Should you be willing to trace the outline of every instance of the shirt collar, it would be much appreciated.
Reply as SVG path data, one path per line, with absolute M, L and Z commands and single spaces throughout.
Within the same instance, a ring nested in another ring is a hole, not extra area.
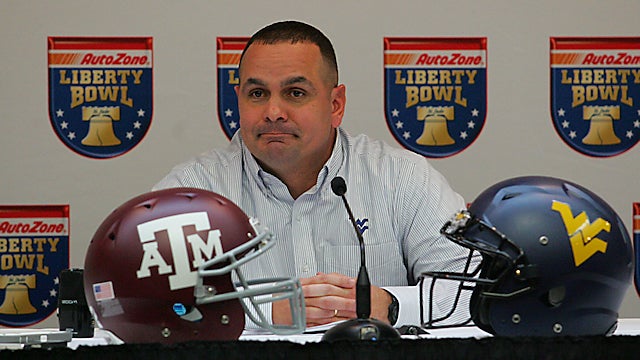
M 272 190 L 274 186 L 285 186 L 282 182 L 274 176 L 263 170 L 249 150 L 243 143 L 239 130 L 235 135 L 232 141 L 237 141 L 241 144 L 244 171 L 255 181 L 262 190 L 272 194 L 276 191 Z M 319 172 L 316 185 L 308 191 L 313 192 L 330 185 L 331 180 L 337 175 L 343 164 L 345 149 L 343 148 L 346 144 L 342 138 L 345 135 L 341 129 L 336 129 L 336 137 L 331 156 Z

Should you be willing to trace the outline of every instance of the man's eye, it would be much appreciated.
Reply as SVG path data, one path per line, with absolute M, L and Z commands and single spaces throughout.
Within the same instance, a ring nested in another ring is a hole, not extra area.
M 264 92 L 261 90 L 254 90 L 249 93 L 249 95 L 250 97 L 255 98 L 260 98 L 264 96 Z
M 290 91 L 290 96 L 292 96 L 294 98 L 299 98 L 304 96 L 305 94 L 304 92 L 300 90 L 295 90 L 295 89 Z

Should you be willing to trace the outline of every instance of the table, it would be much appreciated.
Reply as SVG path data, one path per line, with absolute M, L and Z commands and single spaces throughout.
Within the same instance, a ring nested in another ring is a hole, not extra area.
M 66 347 L 47 349 L 0 350 L 0 359 L 90 359 L 95 360 L 129 358 L 158 360 L 163 359 L 221 359 L 225 360 L 242 359 L 287 359 L 291 358 L 318 359 L 445 359 L 520 359 L 636 359 L 640 357 L 640 319 L 621 319 L 618 330 L 611 336 L 565 337 L 550 338 L 530 337 L 493 337 L 475 327 L 465 327 L 429 330 L 428 335 L 405 335 L 399 340 L 372 342 L 342 341 L 334 343 L 321 342 L 322 333 L 318 333 L 289 336 L 279 336 L 256 331 L 245 331 L 238 341 L 202 342 L 190 342 L 171 345 L 151 344 L 122 344 L 107 331 L 96 329 L 94 338 L 72 340 Z

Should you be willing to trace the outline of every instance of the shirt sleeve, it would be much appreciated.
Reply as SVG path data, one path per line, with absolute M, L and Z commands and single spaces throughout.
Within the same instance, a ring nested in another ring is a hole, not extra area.
M 396 287 L 384 287 L 382 288 L 395 296 L 399 304 L 399 310 L 397 322 L 393 327 L 400 327 L 406 325 L 421 326 L 420 319 L 419 286 L 398 286 Z

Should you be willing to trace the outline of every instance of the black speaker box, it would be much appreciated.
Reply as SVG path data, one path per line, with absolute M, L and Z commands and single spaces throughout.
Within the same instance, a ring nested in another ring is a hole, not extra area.
M 61 271 L 59 278 L 58 317 L 60 330 L 71 330 L 74 337 L 82 338 L 93 337 L 94 333 L 94 322 L 86 301 L 83 283 L 83 269 L 66 269 Z

